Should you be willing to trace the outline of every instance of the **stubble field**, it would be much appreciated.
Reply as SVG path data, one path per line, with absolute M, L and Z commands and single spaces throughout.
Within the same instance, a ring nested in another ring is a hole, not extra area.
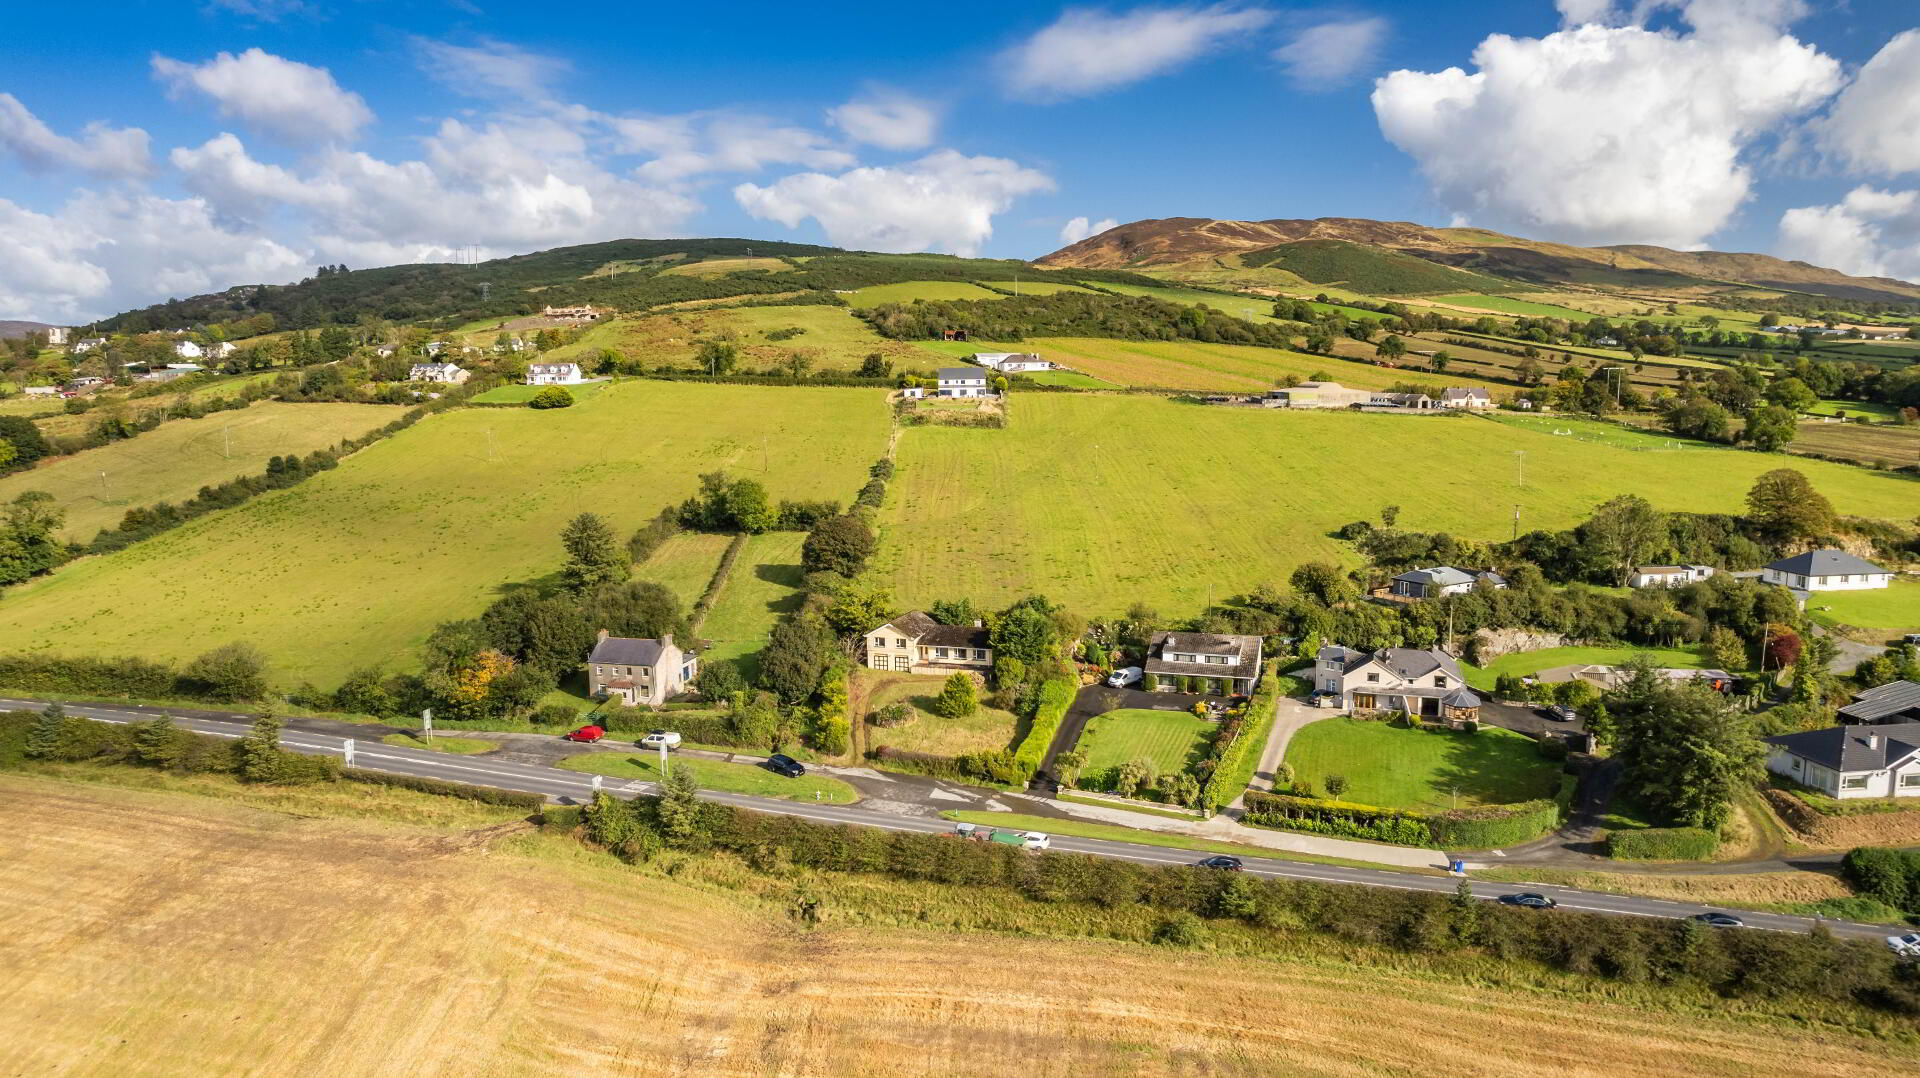
M 1767 1017 L 1693 997 L 1656 1007 L 1554 988 L 1497 987 L 1328 947 L 1267 959 L 1068 937 L 1086 911 L 1005 900 L 1000 895 L 850 876 L 827 883 L 823 925 L 803 928 L 788 912 L 810 882 L 754 873 L 728 859 L 674 856 L 671 879 L 662 864 L 633 868 L 480 812 L 468 823 L 344 818 L 316 792 L 282 807 L 201 797 L 0 775 L 0 1072 L 166 1078 L 705 1076 L 1141 1076 L 1364 1075 L 1459 1070 L 1492 1077 L 1783 1074 L 1883 1075 L 1913 1071 L 1913 1047 Z M 1047 927 L 1022 935 L 996 927 L 1024 917 Z M 1131 931 L 1126 910 L 1100 915 Z
M 232 640 L 250 640 L 273 658 L 276 683 L 332 685 L 360 666 L 411 667 L 415 648 L 437 622 L 478 614 L 505 584 L 553 573 L 563 563 L 558 532 L 577 512 L 599 512 L 623 534 L 695 492 L 702 472 L 722 470 L 763 481 L 774 498 L 850 500 L 885 445 L 888 419 L 878 391 L 720 386 L 637 381 L 620 384 L 567 410 L 469 409 L 439 415 L 347 459 L 337 469 L 103 557 L 84 559 L 9 592 L 0 626 L 0 651 L 34 650 L 183 660 Z

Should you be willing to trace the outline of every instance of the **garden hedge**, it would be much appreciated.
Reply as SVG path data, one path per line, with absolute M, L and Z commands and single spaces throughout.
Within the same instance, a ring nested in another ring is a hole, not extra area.
M 1015 758 L 1019 766 L 1028 773 L 1037 771 L 1077 692 L 1076 682 L 1065 678 L 1050 678 L 1043 683 L 1037 694 L 1032 718 L 1028 731 L 1015 752 Z
M 1859 894 L 1876 899 L 1893 908 L 1911 913 L 1920 910 L 1920 852 L 1884 847 L 1858 847 L 1848 852 L 1842 863 L 1843 873 L 1847 881 Z
M 1204 811 L 1215 812 L 1220 806 L 1230 803 L 1249 787 L 1258 763 L 1258 752 L 1265 745 L 1276 718 L 1275 706 L 1279 680 L 1275 673 L 1278 661 L 1268 663 L 1259 688 L 1246 706 L 1242 722 L 1233 741 L 1222 749 L 1202 791 L 1201 804 Z
M 345 779 L 366 784 L 386 786 L 460 798 L 493 805 L 524 809 L 530 812 L 542 811 L 547 799 L 539 794 L 504 790 L 431 778 L 382 772 L 356 768 L 346 768 L 341 773 Z
M 1698 861 L 1710 858 L 1719 845 L 1719 836 L 1714 832 L 1706 829 L 1681 827 L 1677 828 L 1622 829 L 1610 831 L 1607 840 L 1608 855 L 1616 859 Z

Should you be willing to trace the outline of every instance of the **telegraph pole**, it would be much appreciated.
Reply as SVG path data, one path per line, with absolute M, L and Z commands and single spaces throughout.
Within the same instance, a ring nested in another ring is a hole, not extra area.
M 1517 487 L 1525 487 L 1524 466 L 1526 450 L 1515 450 L 1514 453 L 1517 464 Z

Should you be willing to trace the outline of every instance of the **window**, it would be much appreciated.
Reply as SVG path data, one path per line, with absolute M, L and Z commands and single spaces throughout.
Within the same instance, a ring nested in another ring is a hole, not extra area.
M 1901 775 L 1899 785 L 1903 788 L 1913 788 L 1920 787 L 1920 772 L 1914 772 Z
M 1849 776 L 1843 777 L 1839 787 L 1842 789 L 1864 789 L 1867 785 L 1867 776 L 1863 775 Z
M 604 668 L 600 666 L 595 666 L 594 671 L 596 677 L 604 677 L 605 675 Z
M 908 642 L 903 639 L 896 639 L 895 643 L 895 647 L 903 650 L 908 647 Z
M 984 661 L 988 658 L 986 649 L 973 649 L 972 654 L 974 659 L 978 661 Z
M 936 647 L 934 650 L 934 656 L 937 658 L 946 658 L 948 654 L 948 649 L 943 647 Z
M 1436 675 L 1434 679 L 1434 687 L 1443 689 L 1448 687 L 1448 679 L 1442 675 Z
M 1380 680 L 1380 676 L 1376 673 L 1369 673 L 1365 676 L 1368 683 L 1378 683 Z

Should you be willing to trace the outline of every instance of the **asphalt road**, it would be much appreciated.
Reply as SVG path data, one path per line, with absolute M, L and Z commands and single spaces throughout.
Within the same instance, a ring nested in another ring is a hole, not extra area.
M 540 794 L 562 803 L 583 803 L 598 788 L 625 799 L 655 793 L 654 783 L 597 778 L 551 767 L 384 745 L 377 740 L 355 741 L 354 767 Z M 1240 854 L 1246 872 L 1254 876 L 1451 893 L 1458 887 L 1458 878 L 1386 870 L 1304 862 Z M 703 800 L 832 823 L 936 834 L 951 831 L 951 824 L 938 818 L 903 816 L 850 806 L 798 802 L 703 790 Z M 1710 908 L 1698 905 L 1545 885 L 1468 882 L 1475 895 L 1486 900 L 1521 890 L 1552 896 L 1564 909 L 1658 918 L 1688 917 Z M 110 723 L 131 723 L 170 713 L 178 727 L 220 737 L 239 738 L 254 720 L 252 715 L 195 709 L 65 704 L 67 713 Z M 1205 854 L 1181 849 L 1106 840 L 1054 836 L 1052 849 L 1149 864 L 1191 864 Z M 343 755 L 345 738 L 292 728 L 282 733 L 282 747 L 307 754 Z M 1817 919 L 1730 909 L 1750 927 L 1782 931 L 1807 931 Z M 1894 931 L 1894 927 L 1819 919 L 1834 935 L 1880 939 Z M 0 698 L 0 710 L 42 710 L 46 701 Z

